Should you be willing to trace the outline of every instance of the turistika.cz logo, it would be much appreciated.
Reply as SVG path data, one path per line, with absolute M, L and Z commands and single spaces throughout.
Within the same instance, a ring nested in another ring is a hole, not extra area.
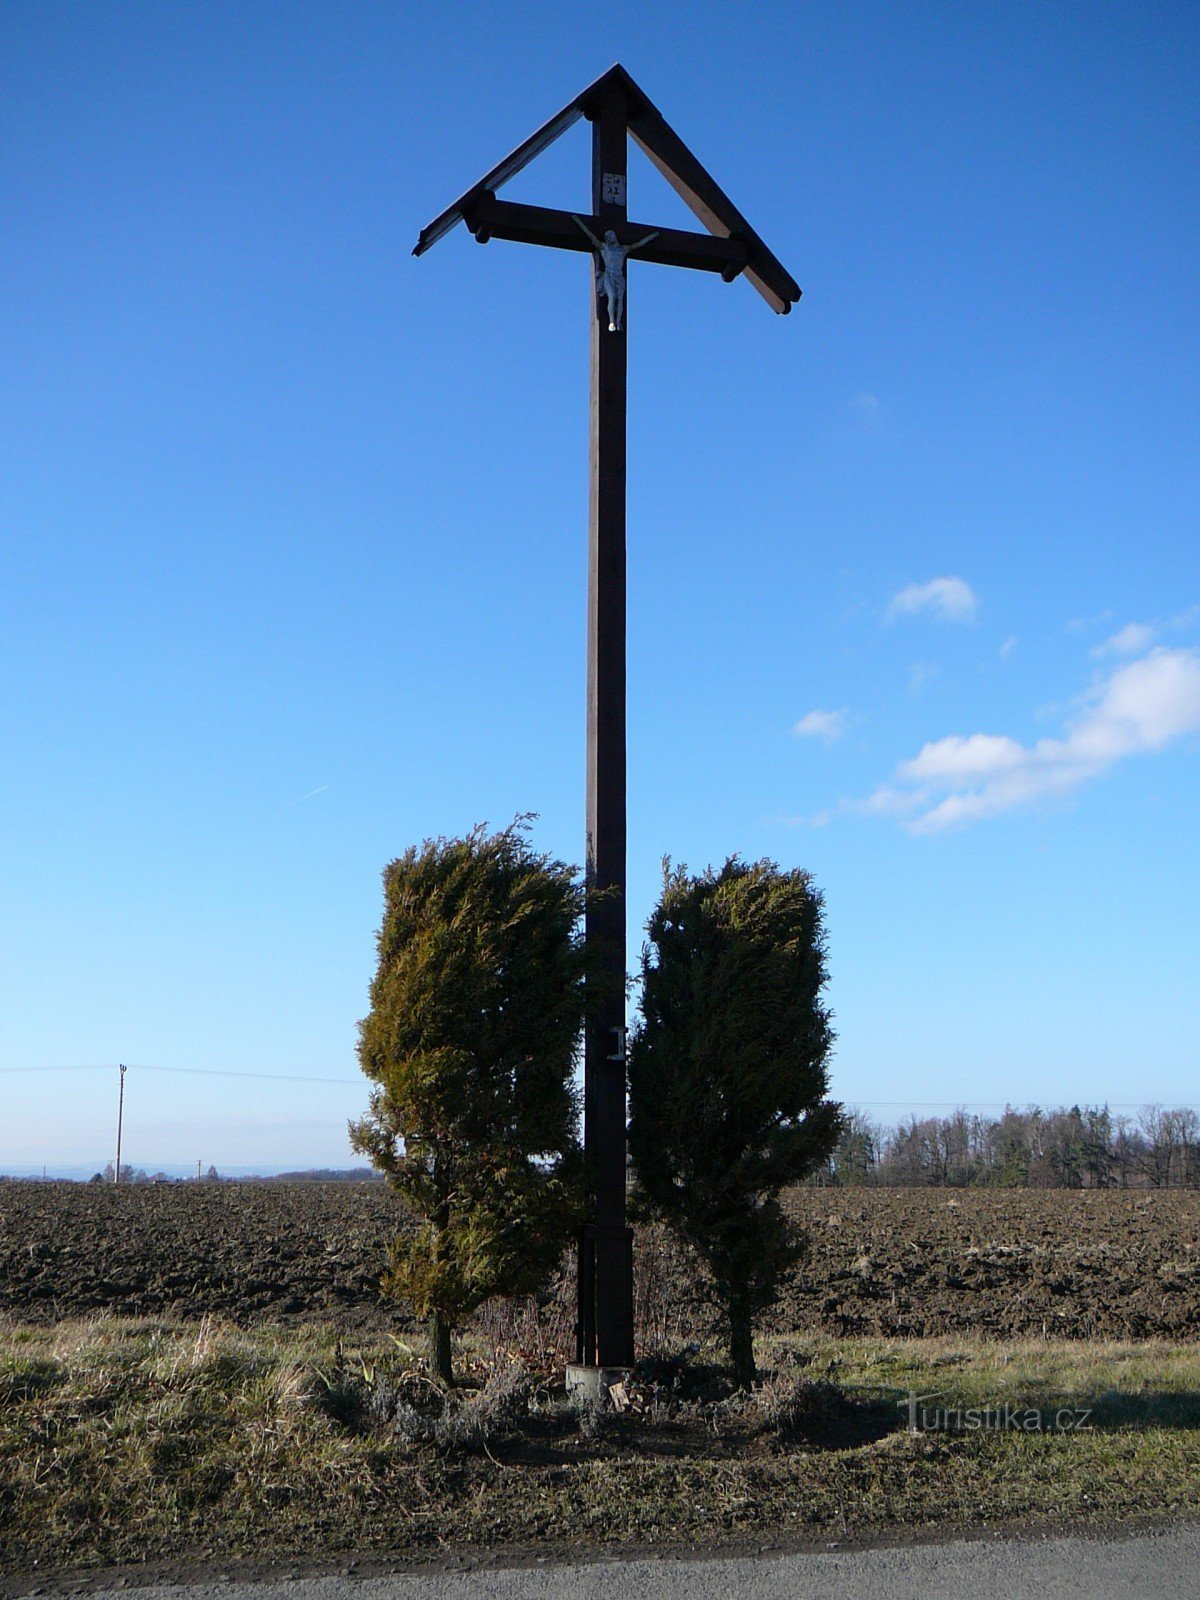
M 1076 1432 L 1090 1428 L 1091 1408 L 1060 1407 L 1052 1411 L 1012 1404 L 975 1406 L 925 1404 L 945 1397 L 943 1392 L 920 1394 L 910 1390 L 905 1400 L 897 1402 L 902 1410 L 907 1410 L 908 1432 L 1008 1431 L 1058 1433 Z

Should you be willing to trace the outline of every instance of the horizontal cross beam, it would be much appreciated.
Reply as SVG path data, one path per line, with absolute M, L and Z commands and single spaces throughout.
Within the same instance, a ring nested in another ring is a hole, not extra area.
M 657 236 L 638 248 L 635 259 L 670 266 L 694 268 L 721 274 L 729 282 L 747 267 L 751 255 L 747 242 L 735 236 L 720 238 L 714 236 L 584 215 L 581 219 L 598 239 L 611 227 L 622 245 L 632 245 L 652 231 Z M 503 201 L 486 191 L 470 201 L 462 216 L 479 243 L 494 238 L 594 253 L 592 245 L 570 212 Z

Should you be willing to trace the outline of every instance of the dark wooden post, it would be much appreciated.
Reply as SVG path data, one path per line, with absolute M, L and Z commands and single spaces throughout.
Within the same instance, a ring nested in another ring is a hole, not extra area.
M 626 390 L 628 273 L 622 328 L 610 333 L 607 304 L 593 290 L 590 345 L 591 366 L 587 730 L 587 881 L 586 944 L 592 964 L 589 1020 L 585 1036 L 585 1148 L 590 1174 L 590 1215 L 579 1242 L 577 1358 L 583 1368 L 631 1366 L 634 1352 L 631 1237 L 626 1224 L 625 909 L 626 870 L 625 623 Z M 595 81 L 422 230 L 413 254 L 421 255 L 461 221 L 481 244 L 494 237 L 587 253 L 597 262 L 596 242 L 608 228 L 642 260 L 717 273 L 728 282 L 743 274 L 774 311 L 787 314 L 800 289 L 754 230 L 619 63 Z M 586 220 L 566 211 L 497 200 L 496 191 L 585 115 L 593 126 L 592 216 Z M 628 223 L 626 198 L 627 140 L 630 135 L 707 229 L 704 234 Z
M 603 893 L 588 903 L 585 940 L 593 958 L 595 1001 L 585 1037 L 585 1147 L 589 1160 L 592 1214 L 580 1243 L 577 1361 L 586 1366 L 623 1367 L 633 1363 L 632 1253 L 625 1206 L 626 1144 L 625 990 L 626 790 L 625 700 L 626 682 L 626 402 L 628 283 L 621 329 L 609 330 L 607 302 L 593 290 L 590 341 L 590 492 L 588 614 L 586 870 L 589 888 Z M 627 116 L 623 84 L 611 80 L 592 108 L 592 210 L 601 228 L 620 227 L 626 220 Z

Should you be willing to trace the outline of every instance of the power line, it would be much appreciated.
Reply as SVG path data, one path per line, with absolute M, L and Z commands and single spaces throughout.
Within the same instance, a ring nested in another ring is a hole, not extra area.
M 234 1071 L 226 1069 L 197 1069 L 131 1064 L 128 1070 L 185 1075 L 218 1076 L 240 1079 L 329 1084 L 335 1084 L 345 1087 L 359 1087 L 358 1081 L 328 1077 L 288 1074 L 272 1074 Z M 111 1072 L 117 1069 L 118 1063 L 105 1064 L 67 1065 L 50 1065 L 27 1067 L 2 1067 L 0 1073 L 31 1073 L 65 1071 L 98 1071 Z
M 136 1067 L 132 1070 L 190 1075 L 218 1076 L 273 1081 L 301 1082 L 335 1084 L 346 1087 L 357 1086 L 359 1081 L 328 1077 L 287 1074 L 272 1074 L 249 1072 L 239 1072 L 226 1069 L 193 1069 L 157 1066 Z
M 103 1064 L 79 1064 L 63 1065 L 53 1064 L 29 1067 L 6 1067 L 0 1068 L 0 1072 L 9 1073 L 34 1073 L 46 1071 L 99 1071 L 112 1072 L 118 1063 L 105 1063 Z

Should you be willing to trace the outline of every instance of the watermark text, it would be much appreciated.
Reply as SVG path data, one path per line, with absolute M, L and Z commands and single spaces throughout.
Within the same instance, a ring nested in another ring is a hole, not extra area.
M 1063 1407 L 1048 1409 L 1011 1403 L 976 1405 L 969 1406 L 958 1403 L 930 1404 L 946 1398 L 943 1392 L 920 1394 L 910 1390 L 905 1400 L 897 1403 L 906 1412 L 909 1433 L 936 1432 L 1006 1432 L 1067 1433 L 1091 1429 L 1092 1407 Z

